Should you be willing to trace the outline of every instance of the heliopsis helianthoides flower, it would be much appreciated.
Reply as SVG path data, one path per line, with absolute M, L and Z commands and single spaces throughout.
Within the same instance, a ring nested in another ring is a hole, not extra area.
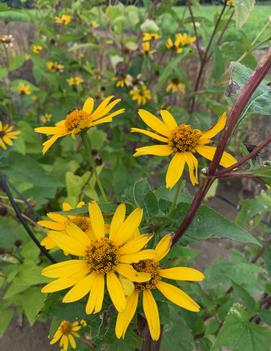
M 50 122 L 52 118 L 52 115 L 47 113 L 44 114 L 40 116 L 40 121 L 44 124 Z
M 197 282 L 204 279 L 204 275 L 199 271 L 192 268 L 186 267 L 160 268 L 160 262 L 167 254 L 170 248 L 172 240 L 171 235 L 165 235 L 158 243 L 155 249 L 155 255 L 153 259 L 144 260 L 132 265 L 139 272 L 143 272 L 151 274 L 151 280 L 146 282 L 138 283 L 134 283 L 134 291 L 128 296 L 125 311 L 118 313 L 115 330 L 117 338 L 124 338 L 127 329 L 135 314 L 138 304 L 139 297 L 142 291 L 143 299 L 143 309 L 149 328 L 151 336 L 153 340 L 158 340 L 160 335 L 160 321 L 158 308 L 152 293 L 156 288 L 159 291 L 169 300 L 175 304 L 187 310 L 194 312 L 199 312 L 200 306 L 189 296 L 183 291 L 174 285 L 162 281 L 163 278 L 184 281 L 192 281 Z
M 15 131 L 13 130 L 13 126 L 11 126 L 8 124 L 3 124 L 0 120 L 0 147 L 5 150 L 7 149 L 7 145 L 11 146 L 13 143 L 13 139 L 16 139 L 20 133 L 20 131 Z
M 149 41 L 156 40 L 160 38 L 160 35 L 157 33 L 150 33 L 147 32 L 143 33 L 143 39 L 142 39 L 145 43 L 145 41 Z
M 70 221 L 75 224 L 85 233 L 90 237 L 92 237 L 92 233 L 90 221 L 88 217 L 82 216 L 69 215 L 65 215 L 58 213 L 48 213 L 47 215 L 48 219 L 39 221 L 36 223 L 50 230 L 56 231 L 65 232 L 65 227 L 66 223 Z M 41 242 L 41 245 L 45 246 L 49 250 L 56 247 L 56 243 L 52 239 L 52 238 L 47 235 Z M 68 211 L 72 210 L 72 206 L 69 203 L 65 202 L 62 205 L 62 211 Z M 81 201 L 76 206 L 76 208 L 80 208 L 86 204 Z
M 64 65 L 61 64 L 55 61 L 56 62 L 50 61 L 47 62 L 47 67 L 49 71 L 54 72 L 63 72 L 64 70 Z
M 69 77 L 71 78 L 67 79 L 67 81 L 70 86 L 75 86 L 80 85 L 85 81 L 79 76 L 72 76 L 74 77 Z
M 17 88 L 17 92 L 21 95 L 29 95 L 31 94 L 31 90 L 29 85 L 24 83 L 21 83 Z
M 32 50 L 32 52 L 36 54 L 40 54 L 43 49 L 44 48 L 40 45 L 33 45 Z
M 43 143 L 43 153 L 46 153 L 48 150 L 58 139 L 67 135 L 71 135 L 73 136 L 79 133 L 85 129 L 90 128 L 103 123 L 111 122 L 112 118 L 124 112 L 124 109 L 120 109 L 114 112 L 110 113 L 116 104 L 120 102 L 120 99 L 116 99 L 112 101 L 113 97 L 114 96 L 110 96 L 100 103 L 94 111 L 94 98 L 89 97 L 84 104 L 82 109 L 76 109 L 68 113 L 65 119 L 57 123 L 56 123 L 54 127 L 41 127 L 35 128 L 35 131 L 39 133 L 53 136 L 50 139 Z
M 190 36 L 186 33 L 180 34 L 182 33 L 177 33 L 176 35 L 176 39 L 180 45 L 184 46 L 189 45 L 195 42 L 196 41 L 196 37 L 194 36 Z
M 141 84 L 136 86 L 130 91 L 131 98 L 139 104 L 137 105 L 142 105 L 146 104 L 149 99 L 150 101 L 152 97 L 151 92 L 146 86 L 145 84 Z
M 113 81 L 116 81 L 116 87 L 123 88 L 126 86 L 129 87 L 127 86 L 132 86 L 133 78 L 131 75 L 127 74 L 126 75 L 122 75 L 118 77 L 113 77 Z
M 65 15 L 65 14 L 61 16 L 56 16 L 55 19 L 55 23 L 57 24 L 64 25 L 68 25 L 71 21 L 71 16 L 69 15 Z
M 52 231 L 48 234 L 61 250 L 74 256 L 79 256 L 79 259 L 75 259 L 62 262 L 49 266 L 42 271 L 43 276 L 57 279 L 43 287 L 42 293 L 50 293 L 71 288 L 65 295 L 63 299 L 63 303 L 70 303 L 81 299 L 89 294 L 86 306 L 86 314 L 101 312 L 103 303 L 106 280 L 107 290 L 114 305 L 118 311 L 123 311 L 126 306 L 126 299 L 123 287 L 120 280 L 124 277 L 130 281 L 139 283 L 148 281 L 151 277 L 149 273 L 141 272 L 137 272 L 131 265 L 145 259 L 152 259 L 155 251 L 143 248 L 152 237 L 148 235 L 134 235 L 138 228 L 141 222 L 144 210 L 137 208 L 125 219 L 126 213 L 126 208 L 124 204 L 119 205 L 114 214 L 108 231 L 105 230 L 105 224 L 103 215 L 97 203 L 91 202 L 89 205 L 89 215 L 92 231 L 92 236 L 91 238 L 77 226 L 71 222 L 67 222 L 65 228 L 67 235 Z
M 152 60 L 154 56 L 154 52 L 155 54 L 156 50 L 151 49 L 151 42 L 149 41 L 144 41 L 146 42 L 142 42 L 141 48 L 141 52 L 145 55 L 151 58 Z
M 166 187 L 171 188 L 176 184 L 181 177 L 186 163 L 188 166 L 191 183 L 194 185 L 198 183 L 198 163 L 197 159 L 194 155 L 196 152 L 207 159 L 212 160 L 216 151 L 216 147 L 207 145 L 213 140 L 210 140 L 224 128 L 226 121 L 226 113 L 223 114 L 212 128 L 206 131 L 202 131 L 198 129 L 193 129 L 191 125 L 185 124 L 177 124 L 174 118 L 168 110 L 161 110 L 162 121 L 151 113 L 145 110 L 141 109 L 137 112 L 146 125 L 154 131 L 150 131 L 136 128 L 132 128 L 131 131 L 144 134 L 163 143 L 163 144 L 154 145 L 137 148 L 134 156 L 150 155 L 163 156 L 167 156 L 174 154 L 167 169 L 166 180 Z M 229 167 L 237 161 L 233 156 L 226 152 L 224 152 L 220 161 L 220 165 L 224 167 Z
M 173 78 L 175 79 L 170 80 L 166 88 L 166 91 L 169 92 L 175 93 L 177 92 L 181 93 L 181 94 L 185 92 L 185 84 L 181 83 L 179 79 L 177 78 Z
M 61 351 L 67 351 L 69 347 L 69 343 L 74 350 L 76 347 L 76 342 L 74 338 L 74 337 L 78 338 L 81 336 L 77 333 L 82 327 L 78 321 L 73 322 L 71 323 L 65 320 L 63 320 L 60 324 L 50 343 L 51 345 L 57 343 L 59 340 L 59 345 L 61 349 Z

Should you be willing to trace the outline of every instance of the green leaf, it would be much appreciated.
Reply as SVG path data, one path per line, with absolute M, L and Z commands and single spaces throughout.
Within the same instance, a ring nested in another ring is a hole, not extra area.
M 153 33 L 154 32 L 158 32 L 159 30 L 159 28 L 155 22 L 155 21 L 148 19 L 146 19 L 141 25 L 141 27 L 140 27 L 143 32 L 149 32 Z
M 22 299 L 22 306 L 25 314 L 29 322 L 29 323 L 31 327 L 34 323 L 36 319 L 36 317 L 41 310 L 44 305 L 44 303 L 46 299 L 46 295 L 41 293 L 40 288 L 38 287 L 32 287 L 25 291 L 24 291 L 21 297 Z
M 249 17 L 251 13 L 254 8 L 255 4 L 255 0 L 235 0 L 234 3 L 235 17 L 237 26 L 240 28 L 245 24 Z
M 15 70 L 21 67 L 24 63 L 26 59 L 26 55 L 24 54 L 19 54 L 21 55 L 14 56 L 11 60 L 9 64 L 8 70 L 9 69 L 11 71 Z
M 10 217 L 2 217 L 1 219 L 0 234 L 0 247 L 11 248 L 15 246 L 15 241 L 18 240 L 25 242 L 28 238 L 28 237 L 23 228 L 18 222 Z
M 262 327 L 258 326 L 253 323 L 249 322 L 249 316 L 241 305 L 235 303 L 230 310 L 226 318 L 215 342 L 213 346 L 210 351 L 216 351 L 220 350 L 223 346 L 227 348 L 231 351 L 270 351 L 271 341 L 271 337 L 270 328 Z
M 223 74 L 225 70 L 224 58 L 223 55 L 222 51 L 218 48 L 216 48 L 216 49 L 214 52 L 214 57 L 213 72 L 212 72 L 214 79 L 219 79 Z
M 268 167 L 254 168 L 256 169 L 251 169 L 248 171 L 252 173 L 256 176 L 262 179 L 267 185 L 271 186 L 271 166 L 267 166 Z M 270 113 L 271 115 L 271 112 Z
M 14 314 L 13 311 L 9 310 L 0 310 L 0 337 L 3 336 L 3 335 L 8 327 L 12 319 Z

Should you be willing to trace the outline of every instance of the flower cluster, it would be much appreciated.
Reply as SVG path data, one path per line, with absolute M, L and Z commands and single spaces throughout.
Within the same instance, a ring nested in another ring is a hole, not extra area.
M 194 36 L 190 36 L 186 33 L 182 34 L 181 33 L 177 33 L 174 39 L 170 38 L 167 39 L 166 43 L 166 47 L 176 52 L 176 53 L 180 53 L 182 52 L 184 47 L 189 45 L 195 42 L 196 41 L 196 37 Z

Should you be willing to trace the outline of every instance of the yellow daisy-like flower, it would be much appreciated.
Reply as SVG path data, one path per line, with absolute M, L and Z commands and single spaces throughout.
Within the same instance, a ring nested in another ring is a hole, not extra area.
M 146 32 L 144 33 L 143 34 L 143 41 L 146 42 L 144 41 L 149 41 L 156 40 L 160 38 L 160 35 L 157 33 L 150 33 Z
M 116 81 L 116 87 L 122 88 L 126 86 L 129 87 L 127 86 L 132 86 L 133 82 L 133 77 L 130 75 L 128 74 L 123 76 L 117 77 L 113 77 L 113 80 Z
M 46 114 L 40 116 L 40 121 L 45 124 L 46 123 L 50 122 L 52 118 L 52 115 L 47 113 L 44 113 Z
M 32 52 L 36 54 L 40 54 L 43 49 L 44 48 L 40 45 L 33 45 L 32 50 Z
M 94 20 L 92 20 L 91 23 L 91 27 L 94 29 L 99 27 L 100 25 Z
M 95 201 L 89 204 L 89 215 L 92 231 L 91 237 L 85 233 L 77 226 L 71 222 L 66 223 L 65 228 L 67 234 L 63 234 L 53 231 L 48 234 L 62 250 L 72 255 L 81 257 L 79 259 L 69 260 L 49 266 L 42 271 L 43 276 L 57 279 L 43 287 L 42 293 L 50 293 L 66 289 L 71 288 L 66 294 L 63 299 L 63 303 L 70 303 L 81 299 L 89 293 L 88 300 L 86 306 L 86 314 L 101 312 L 104 297 L 105 281 L 109 295 L 114 305 L 118 311 L 123 311 L 126 306 L 126 299 L 122 285 L 118 276 L 119 275 L 133 282 L 145 282 L 151 278 L 150 273 L 138 272 L 131 265 L 145 259 L 151 259 L 155 255 L 153 250 L 142 250 L 151 238 L 151 236 L 145 235 L 139 235 L 135 238 L 132 238 L 141 223 L 143 213 L 142 209 L 136 208 L 125 220 L 126 212 L 126 208 L 124 204 L 119 205 L 115 212 L 110 225 L 109 234 L 105 230 L 105 224 L 103 215 L 99 207 Z
M 146 104 L 146 102 L 152 98 L 151 91 L 147 88 L 145 84 L 141 84 L 143 85 L 138 85 L 133 88 L 130 92 L 131 98 L 139 104 L 137 105 L 142 105 Z
M 21 95 L 29 95 L 31 94 L 31 90 L 29 85 L 24 83 L 21 83 L 17 88 L 17 92 Z
M 151 42 L 149 41 L 145 41 L 144 43 L 143 41 L 141 48 L 141 52 L 147 56 L 148 56 L 153 59 L 154 55 L 154 54 L 156 51 L 157 50 L 152 50 L 151 47 Z
M 185 91 L 185 84 L 181 83 L 179 79 L 177 78 L 173 79 L 167 84 L 166 91 L 168 92 L 177 93 L 175 92 L 184 93 Z
M 20 133 L 20 131 L 15 131 L 13 130 L 13 126 L 11 126 L 8 124 L 3 124 L 0 120 L 0 147 L 5 150 L 7 149 L 7 145 L 11 146 L 13 143 L 13 139 L 16 139 Z
M 72 76 L 74 77 L 69 77 L 71 78 L 67 79 L 67 81 L 70 86 L 79 85 L 83 83 L 85 81 L 79 76 Z
M 61 64 L 55 61 L 56 62 L 50 61 L 47 62 L 47 67 L 49 71 L 54 72 L 63 72 L 64 70 L 64 65 Z
M 179 45 L 180 45 L 184 46 L 189 45 L 195 42 L 196 41 L 196 37 L 194 36 L 190 36 L 186 33 L 182 34 L 181 33 L 177 33 L 176 36 L 176 40 L 178 44 Z
M 189 296 L 182 290 L 175 286 L 162 281 L 163 278 L 184 281 L 193 281 L 197 282 L 204 279 L 204 275 L 199 271 L 195 269 L 186 267 L 177 267 L 164 269 L 160 267 L 160 262 L 167 254 L 170 248 L 172 239 L 171 235 L 166 235 L 160 240 L 155 249 L 155 257 L 152 259 L 144 260 L 132 265 L 139 272 L 143 272 L 151 274 L 151 281 L 140 283 L 135 283 L 135 290 L 128 296 L 126 308 L 123 312 L 118 313 L 115 330 L 117 338 L 124 338 L 127 329 L 135 314 L 137 307 L 140 294 L 142 291 L 143 299 L 143 309 L 149 328 L 151 336 L 153 340 L 158 340 L 160 335 L 160 321 L 158 308 L 152 293 L 152 290 L 157 289 L 169 300 L 175 304 L 187 310 L 194 312 L 199 312 L 200 306 Z
M 198 129 L 193 129 L 191 125 L 183 124 L 178 125 L 176 121 L 169 111 L 165 110 L 161 110 L 162 121 L 151 113 L 141 108 L 138 113 L 141 118 L 147 126 L 154 130 L 154 132 L 133 127 L 130 131 L 144 134 L 163 143 L 161 144 L 137 148 L 134 156 L 150 155 L 165 156 L 174 155 L 170 162 L 166 176 L 166 187 L 171 188 L 176 184 L 181 177 L 186 163 L 188 166 L 191 183 L 194 185 L 198 183 L 198 162 L 194 154 L 196 152 L 207 159 L 212 160 L 216 151 L 216 147 L 212 146 L 206 146 L 212 141 L 210 140 L 224 128 L 226 121 L 226 113 L 222 114 L 215 125 L 210 129 L 206 131 L 201 131 Z M 233 156 L 226 152 L 224 152 L 220 161 L 220 165 L 224 167 L 228 167 L 238 161 Z
M 56 123 L 54 127 L 41 127 L 35 128 L 35 131 L 39 133 L 53 136 L 50 139 L 43 143 L 43 154 L 47 152 L 50 147 L 60 138 L 67 135 L 75 135 L 79 133 L 84 129 L 92 127 L 102 123 L 111 122 L 112 118 L 124 112 L 124 109 L 120 109 L 114 112 L 110 113 L 116 104 L 120 102 L 120 99 L 116 99 L 112 101 L 113 97 L 114 96 L 110 96 L 100 103 L 94 111 L 94 98 L 89 97 L 84 104 L 82 109 L 76 109 L 68 113 L 65 119 L 57 123 Z
M 76 342 L 74 338 L 75 337 L 79 338 L 81 336 L 77 333 L 82 327 L 78 321 L 71 323 L 65 320 L 63 320 L 60 324 L 50 343 L 51 345 L 57 343 L 59 340 L 59 346 L 61 347 L 61 351 L 67 351 L 69 347 L 69 343 L 74 350 L 76 347 Z
M 61 16 L 56 16 L 55 19 L 55 23 L 57 24 L 64 25 L 68 25 L 71 21 L 71 16 L 69 15 L 65 15 L 65 14 Z

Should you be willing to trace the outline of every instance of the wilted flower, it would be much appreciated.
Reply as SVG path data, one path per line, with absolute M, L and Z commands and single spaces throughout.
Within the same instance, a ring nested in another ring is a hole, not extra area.
M 14 40 L 15 40 L 12 34 L 11 36 L 10 34 L 8 35 L 0 35 L 0 41 L 3 45 L 4 43 L 4 46 L 8 48 L 8 47 L 12 47 L 13 45 Z
M 45 124 L 46 123 L 50 122 L 52 118 L 52 115 L 47 113 L 44 113 L 46 114 L 40 116 L 40 121 Z

